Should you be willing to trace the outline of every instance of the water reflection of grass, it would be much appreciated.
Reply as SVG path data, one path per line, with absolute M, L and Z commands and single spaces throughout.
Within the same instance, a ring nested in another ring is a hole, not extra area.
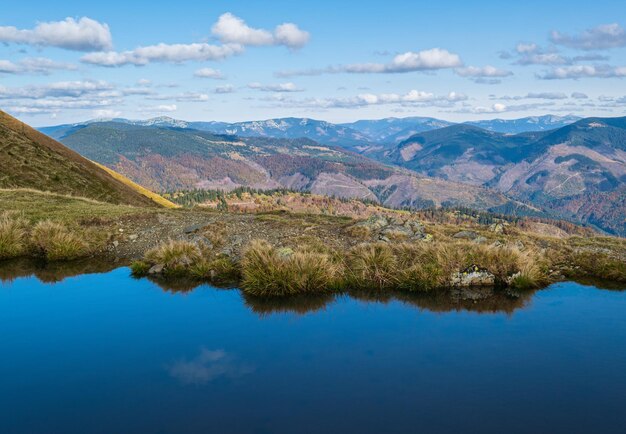
M 73 261 L 66 261 L 50 262 L 38 259 L 21 258 L 7 261 L 0 261 L 0 282 L 13 282 L 15 279 L 34 276 L 40 281 L 44 283 L 57 283 L 62 281 L 67 278 L 85 274 L 96 274 L 105 273 L 122 266 L 127 265 L 123 262 L 113 262 L 108 260 L 85 259 Z

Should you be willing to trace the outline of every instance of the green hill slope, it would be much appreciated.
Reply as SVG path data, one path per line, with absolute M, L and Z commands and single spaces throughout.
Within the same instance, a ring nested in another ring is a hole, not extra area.
M 0 110 L 0 189 L 26 188 L 83 197 L 116 204 L 125 204 L 139 206 L 158 206 L 154 201 L 134 188 L 115 178 L 109 173 L 70 149 L 5 113 Z

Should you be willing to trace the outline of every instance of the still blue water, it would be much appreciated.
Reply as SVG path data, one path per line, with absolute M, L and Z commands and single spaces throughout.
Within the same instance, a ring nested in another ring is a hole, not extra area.
M 151 281 L 131 279 L 126 267 L 107 272 L 70 277 L 49 284 L 27 274 L 0 282 L 0 433 L 390 433 L 394 432 L 569 433 L 623 433 L 626 427 L 626 292 L 564 282 L 518 298 L 500 294 L 484 300 L 472 301 L 446 298 L 351 296 L 302 298 L 279 303 L 245 298 L 240 291 L 201 286 L 189 292 L 166 291 Z

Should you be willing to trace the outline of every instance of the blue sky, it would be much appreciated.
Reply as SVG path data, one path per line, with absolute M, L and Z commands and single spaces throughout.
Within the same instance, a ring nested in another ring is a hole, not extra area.
M 98 117 L 146 118 L 165 115 L 188 120 L 238 121 L 289 116 L 317 118 L 337 122 L 368 118 L 430 116 L 457 121 L 497 117 L 513 118 L 539 114 L 621 116 L 626 108 L 626 8 L 621 1 L 557 1 L 545 2 L 459 1 L 419 2 L 415 1 L 305 2 L 284 1 L 110 2 L 62 1 L 16 1 L 0 15 L 0 107 L 34 125 L 75 122 Z

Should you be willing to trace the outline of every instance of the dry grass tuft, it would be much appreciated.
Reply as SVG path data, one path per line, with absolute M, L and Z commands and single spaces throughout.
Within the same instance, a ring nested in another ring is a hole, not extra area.
M 70 260 L 85 256 L 89 253 L 89 245 L 83 239 L 79 233 L 73 232 L 63 225 L 49 220 L 38 222 L 34 227 L 31 236 L 31 242 L 37 253 L 49 260 Z
M 254 240 L 248 247 L 244 253 L 241 263 L 242 277 L 242 288 L 249 294 L 261 296 L 282 296 L 300 293 L 309 293 L 327 290 L 334 285 L 338 274 L 338 267 L 327 254 L 304 250 L 293 252 L 288 249 L 277 249 L 265 241 Z
M 202 252 L 198 246 L 190 242 L 170 240 L 148 251 L 145 255 L 145 261 L 153 265 L 163 265 L 165 274 L 176 274 L 181 273 L 188 269 L 202 260 Z
M 7 212 L 0 214 L 0 259 L 7 259 L 22 256 L 27 252 L 28 243 L 27 238 L 27 229 L 28 223 L 25 219 L 10 213 Z

